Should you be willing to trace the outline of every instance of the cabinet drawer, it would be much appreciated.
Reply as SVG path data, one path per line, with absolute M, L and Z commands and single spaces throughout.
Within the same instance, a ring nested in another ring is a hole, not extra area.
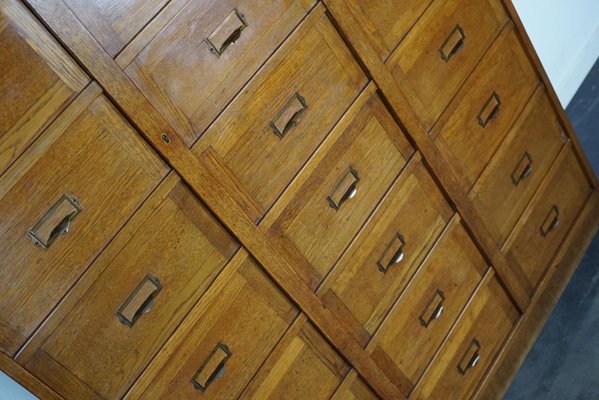
M 493 275 L 491 270 L 482 285 L 456 324 L 447 340 L 411 397 L 415 399 L 466 399 L 470 397 L 486 370 L 490 366 L 516 321 L 518 317 L 518 313 Z
M 417 153 L 397 180 L 379 207 L 339 262 L 319 292 L 326 305 L 351 327 L 359 340 L 365 345 L 399 296 L 448 223 L 453 211 L 447 203 Z
M 298 313 L 287 299 L 268 279 L 244 250 L 238 253 L 159 354 L 128 395 L 127 399 L 157 399 L 161 398 L 186 399 L 200 398 L 213 399 L 237 399 L 252 377 L 274 348 Z
M 378 400 L 378 398 L 357 374 L 353 369 L 345 379 L 337 391 L 331 398 L 331 400 Z
M 143 28 L 171 0 L 84 0 L 64 0 L 65 3 L 110 56 L 115 57 Z
M 157 109 L 161 111 L 187 145 L 191 146 L 236 94 L 303 18 L 314 0 L 268 0 L 259 2 L 246 0 L 206 1 L 193 0 L 188 2 L 174 18 L 146 46 L 126 69 L 127 73 Z M 304 65 L 298 64 L 298 68 L 308 68 L 309 61 L 305 60 Z M 264 129 L 259 134 L 266 135 L 268 130 Z M 253 89 L 250 94 L 257 95 Z
M 279 345 L 271 355 L 240 399 L 271 400 L 285 399 L 290 400 L 300 400 L 309 399 L 313 400 L 328 399 L 335 391 L 349 370 L 348 365 L 319 334 L 313 326 L 305 321 L 305 317 L 301 316 L 287 333 Z
M 270 231 L 283 236 L 308 260 L 307 267 L 313 266 L 311 271 L 299 271 L 313 288 L 325 276 L 399 174 L 413 151 L 402 132 L 396 124 L 371 85 L 351 108 L 273 209 L 263 223 Z
M 429 129 L 438 118 L 483 54 L 495 38 L 507 20 L 507 14 L 498 0 L 437 0 L 431 5 L 390 58 L 388 64 L 400 87 L 404 90 L 414 109 L 425 127 Z
M 446 231 L 397 303 L 368 347 L 374 359 L 390 378 L 399 385 L 403 393 L 408 396 L 420 378 L 460 313 L 482 279 L 488 266 L 456 216 Z
M 544 89 L 540 86 L 534 96 L 481 176 L 469 195 L 498 245 L 502 246 L 535 192 L 566 139 L 557 117 L 550 104 Z
M 42 26 L 19 0 L 5 0 L 0 8 L 0 50 L 3 60 L 0 66 L 0 137 L 0 174 L 24 151 L 60 111 L 89 83 L 89 79 L 67 55 L 57 42 L 46 32 Z
M 0 317 L 2 321 L 0 347 L 7 354 L 13 354 L 42 320 L 48 314 L 115 233 L 127 220 L 156 186 L 166 173 L 167 168 L 117 112 L 95 84 L 84 91 L 7 172 L 0 184 L 0 265 L 0 289 L 2 293 Z
M 432 0 L 380 0 L 372 1 L 350 0 L 344 0 L 351 9 L 353 14 L 362 27 L 365 27 L 370 36 L 370 41 L 375 47 L 381 60 L 385 61 L 427 8 L 432 2 Z
M 539 81 L 510 23 L 490 49 L 449 106 L 432 132 L 441 151 L 455 160 L 457 176 L 465 180 L 466 185 L 469 190 L 493 155 L 515 120 L 530 99 Z
M 174 173 L 165 181 L 142 207 L 139 213 L 144 215 L 144 219 L 126 227 L 92 266 L 103 272 L 61 322 L 41 348 L 26 368 L 40 376 L 51 374 L 45 381 L 49 383 L 77 381 L 77 387 L 69 390 L 74 393 L 79 388 L 83 388 L 76 398 L 85 398 L 88 391 L 107 399 L 120 398 L 182 320 L 238 247 L 234 241 Z M 55 390 L 67 397 L 61 384 Z M 120 237 L 130 237 L 123 240 L 121 245 Z
M 584 205 L 592 190 L 588 181 L 582 169 L 570 144 L 563 149 L 558 159 L 541 186 L 506 243 L 504 250 L 509 261 L 521 267 L 528 279 L 532 290 L 536 287 L 559 246 Z
M 208 150 L 226 166 L 254 198 L 264 213 L 279 196 L 365 86 L 366 79 L 324 13 L 322 6 L 318 6 L 291 37 L 205 134 L 201 138 L 193 150 L 201 157 Z

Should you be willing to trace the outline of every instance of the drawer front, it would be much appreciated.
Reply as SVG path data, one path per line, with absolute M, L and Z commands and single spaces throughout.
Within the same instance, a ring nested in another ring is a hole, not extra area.
M 543 179 L 566 139 L 557 117 L 550 104 L 544 88 L 540 87 L 512 129 L 489 165 L 485 170 L 469 195 L 498 245 L 502 246 Z
M 271 400 L 285 399 L 290 400 L 318 399 L 327 400 L 333 394 L 349 370 L 348 366 L 344 361 L 322 337 L 310 323 L 305 322 L 305 317 L 301 316 L 288 332 L 253 380 L 240 399 Z
M 8 0 L 3 2 L 0 8 L 0 53 L 3 59 L 0 69 L 0 140 L 0 174 L 24 151 L 60 111 L 89 83 L 89 79 L 69 57 L 56 41 L 46 32 L 42 26 L 19 0 Z
M 301 271 L 303 276 L 309 276 L 308 282 L 313 286 L 325 276 L 401 171 L 413 151 L 399 127 L 395 123 L 371 85 L 345 116 L 274 208 L 264 223 L 271 232 L 282 235 L 307 259 L 314 271 Z
M 388 64 L 399 85 L 407 94 L 415 111 L 427 129 L 436 121 L 483 54 L 495 38 L 507 20 L 507 16 L 500 2 L 496 0 L 437 0 L 425 13 L 390 58 Z
M 298 313 L 283 294 L 272 284 L 255 263 L 242 251 L 236 255 L 202 300 L 198 304 L 147 370 L 126 398 L 133 399 L 157 399 L 161 398 L 186 399 L 200 398 L 211 399 L 237 399 L 252 377 L 275 347 Z
M 174 173 L 157 190 L 139 211 L 146 219 L 125 228 L 92 267 L 104 271 L 62 321 L 39 351 L 45 353 L 43 357 L 36 357 L 27 367 L 31 372 L 42 374 L 52 371 L 52 380 L 70 381 L 75 380 L 106 400 L 120 398 L 164 343 L 222 268 L 238 246 L 204 207 L 180 181 Z M 131 238 L 119 246 L 121 236 Z M 67 396 L 60 384 L 56 390 Z M 78 396 L 84 399 L 85 392 Z
M 375 47 L 381 60 L 385 61 L 416 22 L 432 2 L 432 0 L 379 0 L 373 1 L 345 0 L 359 23 L 370 35 L 370 40 Z
M 138 33 L 170 0 L 84 0 L 64 0 L 65 4 L 74 12 L 77 17 L 111 57 L 115 57 Z
M 87 90 L 56 120 L 24 155 L 8 170 L 0 184 L 0 250 L 4 257 L 0 260 L 2 303 L 0 315 L 2 321 L 0 347 L 8 354 L 14 353 L 33 330 L 52 309 L 90 263 L 151 192 L 166 173 L 166 167 L 124 120 L 95 85 Z
M 378 364 L 394 382 L 399 382 L 402 392 L 408 396 L 420 378 L 460 313 L 482 279 L 487 268 L 487 264 L 474 245 L 457 217 L 456 217 L 433 250 L 395 306 L 369 346 L 370 351 Z
M 399 296 L 446 226 L 453 212 L 424 166 L 419 154 L 414 157 L 395 183 L 379 207 L 339 262 L 319 292 L 325 304 L 352 327 L 358 339 L 365 345 Z
M 571 144 L 563 149 L 558 159 L 520 220 L 514 231 L 506 243 L 504 250 L 509 261 L 521 267 L 528 278 L 531 288 L 536 287 L 559 246 L 580 212 L 592 190 L 588 181 L 577 159 Z
M 530 99 L 539 81 L 511 25 L 506 28 L 462 87 L 433 130 L 437 145 L 443 153 L 448 153 L 457 163 L 457 175 L 464 178 L 468 189 L 472 186 L 498 147 L 517 117 Z
M 378 398 L 357 374 L 353 369 L 345 379 L 342 384 L 336 392 L 331 398 L 331 400 L 377 400 Z
M 243 86 L 302 19 L 311 5 L 309 0 L 270 0 L 259 2 L 246 0 L 204 1 L 193 0 L 189 2 L 143 50 L 125 70 L 152 103 L 160 110 L 186 143 L 191 146 Z
M 235 175 L 264 211 L 268 209 L 289 183 L 358 95 L 366 83 L 366 79 L 319 5 L 310 15 L 283 46 L 203 136 L 194 148 L 194 152 L 200 156 L 209 149 Z
M 469 398 L 484 374 L 493 361 L 516 321 L 518 317 L 517 312 L 496 279 L 489 274 L 469 305 L 454 327 L 448 339 L 410 398 L 417 399 L 465 399 Z

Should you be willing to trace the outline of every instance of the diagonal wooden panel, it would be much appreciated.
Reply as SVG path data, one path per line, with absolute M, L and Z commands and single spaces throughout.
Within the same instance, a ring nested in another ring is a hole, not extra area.
M 274 235 L 270 235 L 255 225 L 243 205 L 252 204 L 249 200 L 237 200 L 242 194 L 226 186 L 210 172 L 210 168 L 192 153 L 159 113 L 141 93 L 113 59 L 104 51 L 100 45 L 66 6 L 62 0 L 27 0 L 28 5 L 70 51 L 73 55 L 101 85 L 108 95 L 125 114 L 153 147 L 183 178 L 195 193 L 261 264 L 265 271 L 279 286 L 305 313 L 331 343 L 355 368 L 381 397 L 388 399 L 398 399 L 403 398 L 398 389 L 383 373 L 348 330 L 340 325 L 334 316 L 294 270 L 292 264 L 305 262 L 284 242 Z M 318 5 L 310 17 L 315 18 L 325 12 L 324 7 Z
M 467 191 L 453 173 L 446 167 L 446 163 L 414 111 L 410 106 L 404 93 L 396 82 L 388 68 L 379 57 L 374 46 L 366 40 L 367 36 L 355 18 L 344 0 L 324 0 L 338 27 L 373 79 L 382 91 L 383 95 L 398 119 L 412 138 L 439 181 L 441 186 L 454 204 L 467 226 L 471 231 L 478 245 L 490 260 L 520 311 L 524 311 L 530 302 L 529 291 L 523 284 L 522 273 L 520 269 L 512 267 L 507 261 L 494 241 L 480 216 L 475 210 L 470 199 L 466 195 Z

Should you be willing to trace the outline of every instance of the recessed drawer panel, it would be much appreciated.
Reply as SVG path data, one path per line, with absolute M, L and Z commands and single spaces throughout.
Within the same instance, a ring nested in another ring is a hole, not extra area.
M 3 2 L 0 8 L 0 53 L 3 59 L 0 68 L 0 174 L 22 153 L 57 114 L 89 83 L 89 79 L 50 35 L 19 0 L 8 0 Z
M 469 399 L 487 369 L 492 363 L 506 338 L 510 332 L 518 317 L 518 313 L 498 282 L 490 271 L 465 311 L 458 320 L 449 337 L 410 398 L 417 399 Z
M 351 325 L 356 336 L 364 345 L 377 328 L 432 247 L 451 218 L 453 211 L 447 203 L 417 154 L 399 177 L 379 207 L 339 262 L 319 292 L 325 304 L 347 323 Z
M 132 220 L 102 254 L 92 267 L 104 271 L 73 307 L 65 312 L 66 316 L 42 346 L 27 367 L 39 376 L 52 375 L 45 382 L 76 381 L 87 388 L 76 396 L 84 399 L 87 391 L 94 392 L 105 399 L 119 399 L 176 328 L 226 263 L 238 246 L 214 218 L 181 182 L 174 173 L 160 186 L 139 211 L 141 218 Z M 54 388 L 68 398 L 61 384 Z
M 277 400 L 281 399 L 292 400 L 327 400 L 335 391 L 349 370 L 348 365 L 320 335 L 312 325 L 301 316 L 291 328 L 260 370 L 240 399 L 269 400 Z
M 570 144 L 563 149 L 558 159 L 541 186 L 506 243 L 504 250 L 509 261 L 521 267 L 528 279 L 531 289 L 535 288 L 542 277 L 552 258 L 573 223 L 580 212 L 592 189 L 582 169 Z
M 453 324 L 480 282 L 487 269 L 487 265 L 456 216 L 446 231 L 397 303 L 368 347 L 374 359 L 390 378 L 399 385 L 403 393 L 408 396 L 426 369 Z
M 366 31 L 370 33 L 370 38 L 378 53 L 382 61 L 386 60 L 387 58 L 432 2 L 432 0 L 378 0 L 374 1 L 352 0 L 344 0 L 348 5 L 361 26 L 365 27 Z
M 199 156 L 208 151 L 225 165 L 255 199 L 262 212 L 268 210 L 365 86 L 366 79 L 326 16 L 319 5 L 275 55 L 202 137 L 192 150 Z
M 357 374 L 353 369 L 345 379 L 337 391 L 331 398 L 331 400 L 377 400 L 378 398 L 359 376 Z
M 540 87 L 508 135 L 506 139 L 481 176 L 469 195 L 498 245 L 502 246 L 535 192 L 566 139 L 556 115 L 550 104 L 544 88 Z
M 390 58 L 388 64 L 398 84 L 406 93 L 415 111 L 427 129 L 436 121 L 483 54 L 495 38 L 507 20 L 507 16 L 499 0 L 437 0 L 428 9 Z
M 264 225 L 272 232 L 281 235 L 293 245 L 308 261 L 307 266 L 313 268 L 309 271 L 298 271 L 313 288 L 324 277 L 404 167 L 413 150 L 376 93 L 372 84 L 348 112 L 264 221 Z
M 206 1 L 193 0 L 188 2 L 163 28 L 126 68 L 126 72 L 175 129 L 185 143 L 191 146 L 223 109 L 303 18 L 311 6 L 312 0 L 268 0 L 259 2 L 246 0 Z
M 127 399 L 157 399 L 161 398 L 184 399 L 204 398 L 209 399 L 237 399 L 297 315 L 297 311 L 287 299 L 268 279 L 244 251 L 240 251 L 235 257 L 162 350 L 128 395 Z
M 444 113 L 432 133 L 440 150 L 454 159 L 456 163 L 457 175 L 464 180 L 468 189 L 472 186 L 507 133 L 510 127 L 530 99 L 539 81 L 511 25 L 502 33 Z
M 0 261 L 1 322 L 0 349 L 11 355 L 57 303 L 96 256 L 151 192 L 166 173 L 167 168 L 133 130 L 100 92 L 99 87 L 94 84 L 83 92 L 6 173 L 0 183 Z
M 74 12 L 77 17 L 111 57 L 115 57 L 138 33 L 170 0 L 83 0 L 64 0 L 65 4 Z

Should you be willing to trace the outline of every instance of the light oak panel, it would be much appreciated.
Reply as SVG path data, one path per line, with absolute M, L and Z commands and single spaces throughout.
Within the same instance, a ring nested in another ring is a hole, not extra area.
M 0 184 L 0 250 L 3 256 L 0 262 L 2 273 L 2 298 L 0 312 L 2 322 L 1 349 L 9 355 L 13 355 L 113 236 L 150 193 L 166 173 L 166 167 L 100 92 L 97 86 L 92 86 L 61 115 L 27 153 L 8 170 Z M 67 205 L 64 200 L 65 194 L 76 200 L 81 211 L 70 221 L 72 212 L 61 216 L 62 209 L 52 211 L 55 204 Z M 45 249 L 34 246 L 34 241 L 27 235 L 31 230 L 54 241 Z M 41 223 L 41 229 L 35 229 Z
M 118 244 L 121 236 L 129 236 L 130 240 L 121 246 L 112 244 L 91 267 L 102 270 L 101 274 L 76 305 L 72 306 L 39 350 L 54 361 L 48 365 L 38 361 L 45 359 L 35 357 L 26 367 L 33 372 L 48 370 L 57 378 L 72 375 L 64 380 L 75 379 L 103 398 L 108 399 L 120 398 L 176 328 L 221 270 L 238 246 L 184 185 L 173 173 L 148 200 L 150 210 L 142 225 L 126 226 L 115 240 Z M 123 321 L 119 314 L 127 303 L 135 308 L 134 321 Z M 139 289 L 141 281 L 146 283 L 155 292 L 145 293 Z M 146 213 L 146 203 L 139 212 Z M 85 398 L 85 392 L 78 394 L 78 398 Z M 61 392 L 62 385 L 55 390 Z

